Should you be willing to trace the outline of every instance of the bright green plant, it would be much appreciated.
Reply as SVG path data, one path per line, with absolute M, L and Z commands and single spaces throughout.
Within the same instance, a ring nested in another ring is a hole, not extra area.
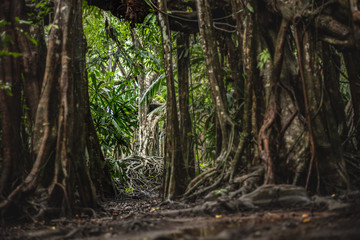
M 131 194 L 134 190 L 133 188 L 126 188 L 125 191 L 127 194 Z
M 217 189 L 219 190 L 215 190 L 215 195 L 217 196 L 222 194 L 223 193 L 228 193 L 228 190 L 226 189 Z
M 8 83 L 3 83 L 1 79 L 0 82 L 0 90 L 4 90 L 9 96 L 12 96 L 11 85 Z M 1 57 L 1 53 L 0 55 Z
M 262 69 L 265 65 L 270 58 L 271 60 L 271 56 L 269 51 L 267 48 L 263 50 L 259 55 L 259 60 L 257 66 L 260 69 Z
M 109 72 L 106 76 L 102 74 L 98 71 L 95 70 L 90 73 L 90 86 L 89 84 L 90 105 L 95 127 L 98 133 L 101 145 L 103 146 L 103 151 L 112 152 L 116 149 L 122 152 L 128 152 L 130 145 L 132 135 L 137 126 L 137 108 L 134 93 L 135 89 L 126 89 L 126 82 L 119 85 L 115 85 L 108 79 L 112 77 L 113 73 Z

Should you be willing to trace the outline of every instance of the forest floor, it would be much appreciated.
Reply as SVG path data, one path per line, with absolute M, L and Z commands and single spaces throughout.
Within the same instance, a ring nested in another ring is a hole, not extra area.
M 2 223 L 0 230 L 0 239 L 6 240 L 25 239 L 82 239 L 100 240 L 104 239 L 119 240 L 181 240 L 191 240 L 196 239 L 209 240 L 240 239 L 334 239 L 360 239 L 360 207 L 359 192 L 355 197 L 334 205 L 331 210 L 323 204 L 311 205 L 302 208 L 266 207 L 233 211 L 222 207 L 218 204 L 208 204 L 204 208 L 204 199 L 195 203 L 173 202 L 161 202 L 158 198 L 147 195 L 135 195 L 104 202 L 102 206 L 103 210 L 96 212 L 91 209 L 83 209 L 71 219 L 64 218 L 17 224 Z

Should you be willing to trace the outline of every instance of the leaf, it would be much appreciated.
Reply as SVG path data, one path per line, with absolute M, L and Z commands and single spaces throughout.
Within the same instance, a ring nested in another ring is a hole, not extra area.
M 7 50 L 3 50 L 1 51 L 0 52 L 0 56 L 5 56 L 3 55 L 8 56 L 12 56 L 16 58 L 17 57 L 23 56 L 22 55 L 22 53 L 13 52 L 5 51 Z
M 2 19 L 0 21 L 0 27 L 2 27 L 6 25 L 11 25 L 11 23 L 6 21 Z M 4 31 L 3 33 L 5 33 Z
M 166 75 L 162 74 L 151 84 L 142 97 L 140 101 L 140 104 L 143 104 L 145 100 L 148 102 L 149 102 L 149 100 L 155 96 L 159 90 L 161 85 L 162 85 Z
M 18 23 L 19 21 L 19 24 L 26 24 L 30 25 L 33 23 L 30 21 L 23 20 L 18 17 L 15 17 L 15 19 Z
M 147 15 L 144 20 L 143 23 L 144 24 L 146 25 L 148 23 L 152 23 L 152 20 L 154 15 L 155 14 L 151 13 Z
M 250 4 L 251 3 L 247 3 L 246 7 L 247 7 L 248 10 L 252 13 L 254 13 L 254 9 L 253 8 Z
M 37 40 L 28 36 L 27 37 L 36 47 L 38 43 Z

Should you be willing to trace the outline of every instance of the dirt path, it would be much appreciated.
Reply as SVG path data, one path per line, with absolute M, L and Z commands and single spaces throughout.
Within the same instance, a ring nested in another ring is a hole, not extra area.
M 151 199 L 126 199 L 122 201 L 109 201 L 103 205 L 105 211 L 95 213 L 88 209 L 83 209 L 72 219 L 63 218 L 24 224 L 2 224 L 0 239 L 8 240 L 21 239 L 75 239 L 82 240 L 86 239 L 97 240 L 103 239 L 120 240 L 151 240 L 178 240 L 182 239 L 186 240 L 201 239 L 207 240 L 240 239 L 360 239 L 360 208 L 358 203 L 352 203 L 351 207 L 338 211 L 332 211 L 321 209 L 316 210 L 310 209 L 267 209 L 232 212 L 218 209 L 217 213 L 186 211 L 182 209 L 192 209 L 193 206 L 182 203 L 159 204 L 159 199 Z

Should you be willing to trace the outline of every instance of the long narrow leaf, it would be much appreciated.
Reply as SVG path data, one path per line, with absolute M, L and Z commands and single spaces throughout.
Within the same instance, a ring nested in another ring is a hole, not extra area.
M 151 84 L 142 97 L 140 101 L 140 104 L 144 104 L 144 101 L 149 102 L 158 92 L 160 88 L 164 81 L 166 75 L 162 74 Z

